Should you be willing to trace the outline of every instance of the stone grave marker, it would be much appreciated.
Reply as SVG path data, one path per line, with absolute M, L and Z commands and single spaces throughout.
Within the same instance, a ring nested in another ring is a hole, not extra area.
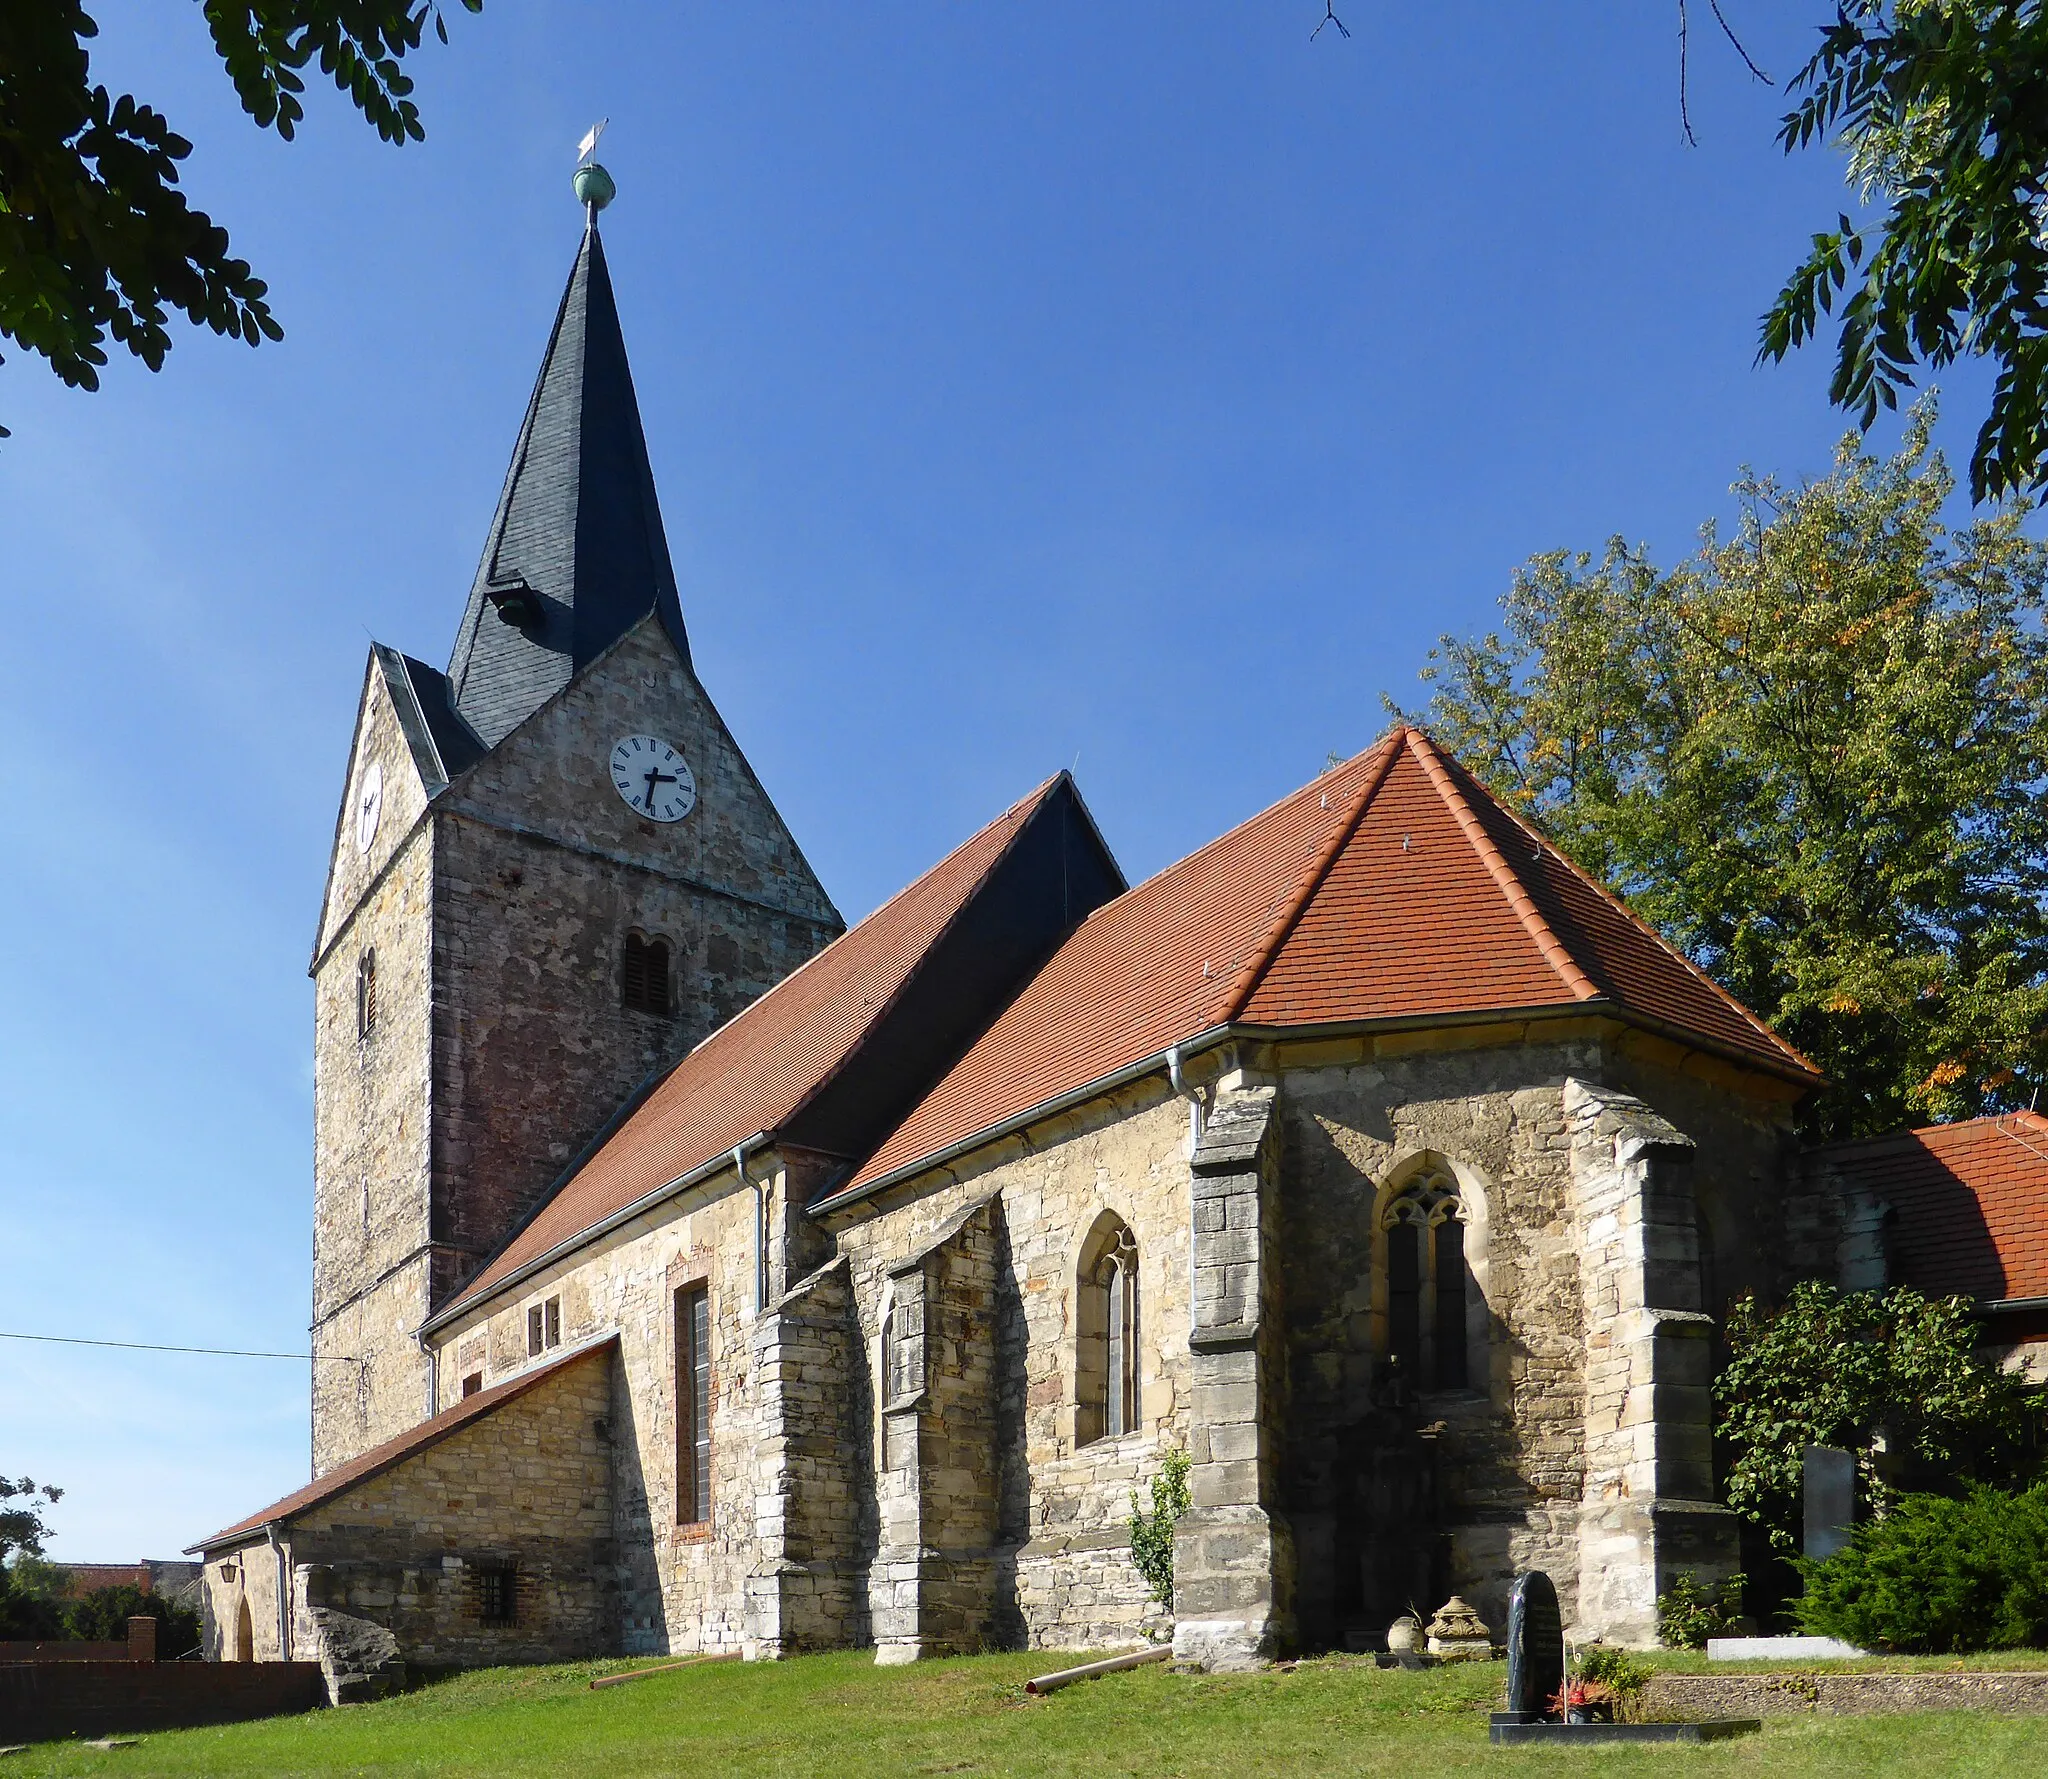
M 1852 1451 L 1816 1445 L 1807 1447 L 1804 1456 L 1804 1555 L 1810 1559 L 1821 1560 L 1833 1556 L 1848 1544 L 1855 1519 L 1856 1458 Z
M 1511 1592 L 1507 1632 L 1507 1712 L 1503 1715 L 1527 1722 L 1546 1718 L 1564 1681 L 1564 1647 L 1559 1602 L 1553 1583 L 1544 1572 L 1530 1571 L 1518 1577 Z

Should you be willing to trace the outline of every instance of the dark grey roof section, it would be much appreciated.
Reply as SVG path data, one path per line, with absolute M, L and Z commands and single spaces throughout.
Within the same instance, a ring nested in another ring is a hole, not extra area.
M 687 661 L 688 645 L 601 238 L 593 225 L 584 234 L 517 442 L 448 669 L 453 709 L 492 748 L 650 610 L 656 610 Z
M 481 739 L 451 705 L 449 680 L 437 670 L 386 645 L 372 644 L 399 722 L 430 800 L 487 751 Z
M 1064 938 L 1090 913 L 1128 888 L 1068 773 L 1063 771 L 869 1028 L 868 1033 L 773 1133 L 778 1141 L 853 1160 L 865 1159 L 1029 982 Z

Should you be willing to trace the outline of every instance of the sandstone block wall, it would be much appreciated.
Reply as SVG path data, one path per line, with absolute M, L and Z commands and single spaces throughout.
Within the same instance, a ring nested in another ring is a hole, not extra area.
M 487 1387 L 540 1362 L 526 1355 L 527 1308 L 559 1297 L 564 1345 L 612 1332 L 620 1339 L 609 1418 L 617 1536 L 610 1572 L 618 1593 L 621 1649 L 628 1654 L 737 1650 L 745 1647 L 749 1579 L 760 1565 L 757 1446 L 760 1435 L 753 1252 L 755 1197 L 727 1170 L 448 1325 L 435 1335 L 443 1406 L 459 1399 L 463 1377 L 480 1373 Z M 703 1522 L 679 1521 L 675 1304 L 676 1292 L 701 1284 L 707 1289 L 712 1333 L 711 1518 Z M 764 1153 L 748 1157 L 749 1176 L 765 1182 L 774 1224 L 789 1190 L 780 1158 Z M 771 1254 L 770 1303 L 782 1285 L 782 1262 Z
M 431 1036 L 433 988 L 432 897 L 434 837 L 424 793 L 380 674 L 374 667 L 366 691 L 351 788 L 373 760 L 382 768 L 383 807 L 373 848 L 358 856 L 351 796 L 345 794 L 325 931 L 314 974 L 315 1060 L 313 1342 L 313 1462 L 315 1475 L 418 1422 L 428 1410 L 424 1359 L 409 1336 L 427 1312 L 431 1253 L 429 1193 Z M 358 1035 L 357 975 L 366 952 L 375 952 L 378 1018 L 368 1036 Z
M 350 818 L 338 843 L 323 926 L 317 1043 L 315 1299 L 333 1318 L 318 1350 L 366 1358 L 363 1368 L 324 1366 L 315 1402 L 316 1464 L 321 1470 L 414 1423 L 425 1413 L 426 1376 L 410 1331 L 482 1263 L 637 1086 L 817 952 L 843 925 L 694 675 L 656 619 L 645 620 L 429 807 L 378 676 L 373 673 L 359 744 L 383 762 L 386 802 L 376 847 L 358 860 Z M 637 732 L 662 735 L 684 751 L 698 783 L 698 807 L 675 825 L 641 821 L 612 788 L 608 762 L 614 741 Z M 671 942 L 675 1013 L 666 1019 L 622 1007 L 619 972 L 626 933 L 633 928 Z M 355 958 L 368 943 L 378 946 L 379 1029 L 367 1045 L 355 1040 Z M 392 869 L 391 852 L 410 833 L 409 853 Z
M 859 1442 L 860 1346 L 846 1262 L 839 1258 L 797 1284 L 754 1327 L 755 1364 L 759 1404 L 755 1457 L 756 1523 L 760 1544 L 757 1566 L 747 1581 L 747 1654 L 774 1659 L 800 1652 L 869 1642 L 862 1543 L 866 1487 L 873 1481 Z
M 1186 1107 L 1158 1081 L 1147 1081 L 958 1164 L 942 1186 L 831 1219 L 834 1238 L 850 1265 L 870 1401 L 880 1388 L 880 1316 L 893 1268 L 924 1249 L 952 1218 L 994 1193 L 994 1420 L 988 1450 L 974 1454 L 996 1479 L 991 1557 L 996 1642 L 1043 1648 L 1128 1647 L 1165 1619 L 1128 1557 L 1132 1490 L 1145 1494 L 1163 1446 L 1185 1444 L 1188 1409 L 1189 1232 Z M 1105 1209 L 1130 1226 L 1139 1247 L 1140 1425 L 1123 1436 L 1078 1443 L 1076 1326 L 1081 1248 Z M 866 1444 L 880 1461 L 879 1426 L 868 1420 Z M 866 1531 L 871 1553 L 885 1541 L 878 1520 Z
M 295 1614 L 308 1604 L 370 1622 L 391 1632 L 411 1669 L 564 1660 L 609 1653 L 617 1647 L 611 1447 L 607 1427 L 612 1401 L 612 1349 L 601 1346 L 540 1386 L 297 1518 L 286 1534 L 293 1568 L 317 1573 L 317 1597 L 291 1602 Z M 510 1625 L 487 1624 L 482 1618 L 483 1570 L 515 1565 L 516 1612 Z M 295 1649 L 297 1659 L 320 1659 L 318 1649 Z

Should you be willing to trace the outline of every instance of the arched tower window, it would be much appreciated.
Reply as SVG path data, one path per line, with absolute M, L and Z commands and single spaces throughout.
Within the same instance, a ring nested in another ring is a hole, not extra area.
M 1138 1250 L 1134 1235 L 1119 1217 L 1105 1211 L 1084 1246 L 1078 1283 L 1077 1326 L 1077 1440 L 1080 1444 L 1137 1430 L 1140 1420 Z
M 621 998 L 626 1009 L 665 1017 L 672 1015 L 671 972 L 671 947 L 666 939 L 629 931 L 625 939 L 622 960 Z
M 1385 1274 L 1387 1349 L 1417 1388 L 1458 1391 L 1470 1387 L 1468 1308 L 1478 1300 L 1465 1245 L 1468 1218 L 1455 1174 L 1441 1162 L 1431 1162 L 1414 1173 L 1387 1202 L 1381 1214 Z
M 357 1030 L 359 1039 L 369 1037 L 375 1026 L 378 1012 L 376 955 L 373 948 L 366 948 L 359 956 L 356 983 L 356 1002 Z

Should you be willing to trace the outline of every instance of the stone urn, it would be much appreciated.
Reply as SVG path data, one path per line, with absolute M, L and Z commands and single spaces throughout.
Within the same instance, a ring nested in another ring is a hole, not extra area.
M 1437 1613 L 1427 1627 L 1427 1650 L 1445 1661 L 1490 1659 L 1492 1651 L 1490 1631 L 1471 1606 L 1455 1594 Z
M 1420 1621 L 1412 1614 L 1403 1614 L 1390 1625 L 1386 1633 L 1386 1648 L 1395 1654 L 1414 1652 L 1422 1642 L 1424 1634 Z

